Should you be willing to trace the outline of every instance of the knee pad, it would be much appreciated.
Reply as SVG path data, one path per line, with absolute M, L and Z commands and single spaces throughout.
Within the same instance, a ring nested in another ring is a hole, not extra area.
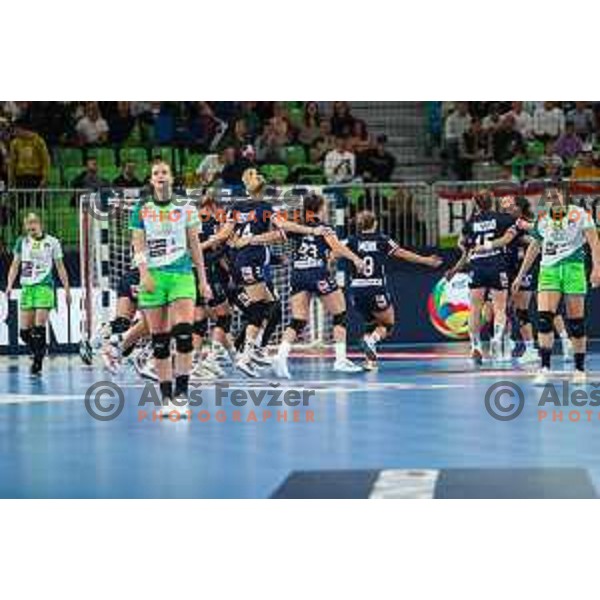
M 292 329 L 296 332 L 299 336 L 307 324 L 307 321 L 301 319 L 297 319 L 293 318 L 288 326 L 288 327 Z
M 345 310 L 342 312 L 337 314 L 333 316 L 333 325 L 336 326 L 346 327 L 347 314 Z
M 586 333 L 585 318 L 576 318 L 570 319 L 570 318 L 566 320 L 566 326 L 570 336 L 575 339 L 581 338 L 585 337 Z
M 232 317 L 229 313 L 228 315 L 222 316 L 217 317 L 215 324 L 215 326 L 221 329 L 226 333 L 230 333 L 229 332 L 231 328 Z
M 123 334 L 131 327 L 131 322 L 128 318 L 124 317 L 116 317 L 111 323 L 111 334 Z
M 20 329 L 19 333 L 22 340 L 26 345 L 30 345 L 32 329 L 28 328 L 29 329 Z
M 522 327 L 527 325 L 530 323 L 530 319 L 529 312 L 527 309 L 516 309 L 515 312 L 519 326 Z
M 194 322 L 192 327 L 193 333 L 201 337 L 205 337 L 208 332 L 208 319 L 204 318 L 206 319 L 198 320 Z
M 171 335 L 175 339 L 176 349 L 177 353 L 187 354 L 193 352 L 193 342 L 192 337 L 193 331 L 193 327 L 191 323 L 178 323 L 172 328 Z
M 269 304 L 264 302 L 256 302 L 247 307 L 246 313 L 249 324 L 259 328 L 262 327 L 263 321 L 268 317 Z
M 553 323 L 554 319 L 554 313 L 547 311 L 539 311 L 538 314 L 538 332 L 545 334 L 552 333 L 554 329 Z
M 166 359 L 170 357 L 170 345 L 171 335 L 167 333 L 152 334 L 153 357 L 157 359 Z

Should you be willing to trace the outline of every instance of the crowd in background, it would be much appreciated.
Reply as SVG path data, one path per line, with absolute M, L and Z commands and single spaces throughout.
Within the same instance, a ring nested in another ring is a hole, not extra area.
M 178 171 L 178 177 L 188 179 L 185 184 L 239 183 L 243 170 L 250 165 L 290 165 L 290 157 L 294 151 L 293 167 L 284 171 L 283 182 L 296 182 L 309 174 L 329 183 L 344 183 L 352 181 L 390 181 L 396 160 L 385 148 L 386 136 L 372 137 L 364 122 L 354 117 L 346 101 L 332 102 L 329 114 L 324 114 L 318 102 L 94 102 L 0 102 L 0 186 L 15 188 L 38 188 L 48 186 L 48 172 L 56 159 L 56 149 L 70 147 L 83 149 L 80 177 L 67 183 L 94 187 L 107 182 L 91 150 L 99 148 L 114 148 L 121 171 L 118 177 L 108 182 L 142 180 L 147 176 L 147 171 L 136 173 L 142 166 L 118 161 L 118 150 L 125 146 L 150 148 L 170 146 L 179 151 L 184 149 L 204 155 L 201 163 L 193 166 L 193 173 Z
M 461 180 L 472 180 L 476 174 L 474 169 L 480 164 L 493 164 L 502 168 L 503 177 L 518 181 L 541 178 L 564 177 L 583 179 L 600 178 L 600 103 L 579 101 L 569 102 L 555 102 L 551 101 L 531 102 L 516 101 L 510 102 L 491 101 L 487 102 L 464 102 L 444 103 L 442 107 L 443 127 L 441 133 L 442 155 L 448 176 Z

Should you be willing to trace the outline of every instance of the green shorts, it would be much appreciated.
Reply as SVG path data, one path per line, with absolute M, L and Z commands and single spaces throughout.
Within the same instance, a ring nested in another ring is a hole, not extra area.
M 563 294 L 580 295 L 585 295 L 587 292 L 587 281 L 585 267 L 584 263 L 579 261 L 564 261 L 554 265 L 540 267 L 538 282 L 538 292 L 547 291 L 559 292 Z
M 53 287 L 45 284 L 35 284 L 31 285 L 24 285 L 21 290 L 20 299 L 20 309 L 25 311 L 39 309 L 54 309 L 56 304 L 55 291 Z
M 192 273 L 167 272 L 157 269 L 150 269 L 149 274 L 153 279 L 155 284 L 155 288 L 153 292 L 146 292 L 141 285 L 138 296 L 138 300 L 140 308 L 156 308 L 168 305 L 176 300 L 185 299 L 192 299 L 195 303 L 197 291 L 194 277 Z

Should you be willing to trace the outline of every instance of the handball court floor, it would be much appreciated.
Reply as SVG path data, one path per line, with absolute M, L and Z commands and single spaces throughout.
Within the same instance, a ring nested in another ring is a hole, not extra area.
M 193 409 L 190 421 L 174 422 L 143 417 L 138 403 L 144 384 L 129 371 L 111 378 L 101 367 L 84 367 L 77 356 L 57 356 L 46 360 L 43 378 L 29 377 L 29 358 L 0 357 L 0 498 L 216 498 L 323 497 L 359 498 L 390 497 L 596 497 L 600 489 L 600 407 L 581 407 L 579 421 L 569 420 L 570 407 L 547 407 L 548 414 L 563 410 L 563 420 L 540 419 L 538 402 L 541 392 L 524 368 L 510 364 L 499 367 L 487 365 L 476 371 L 465 356 L 465 345 L 386 349 L 378 372 L 351 375 L 331 373 L 331 358 L 294 358 L 289 362 L 294 380 L 282 382 L 279 389 L 314 389 L 309 406 L 297 408 L 300 422 L 293 422 L 292 407 L 253 406 L 233 407 L 227 395 L 220 408 L 216 407 L 214 386 L 205 386 L 203 406 Z M 124 401 L 122 413 L 111 421 L 99 421 L 89 415 L 83 397 L 92 383 L 111 380 L 123 387 Z M 501 421 L 491 417 L 484 402 L 489 386 L 501 381 L 511 381 L 523 389 L 524 409 L 515 420 Z M 232 375 L 229 385 L 245 393 L 273 388 L 274 379 L 249 380 Z M 591 391 L 600 379 L 600 344 L 595 343 L 588 359 L 590 382 L 582 389 Z M 277 410 L 288 412 L 288 422 L 276 419 Z M 564 370 L 562 359 L 555 356 L 553 367 Z M 200 421 L 200 410 L 210 413 L 208 420 Z M 563 379 L 559 372 L 554 380 L 561 385 Z M 315 421 L 306 421 L 311 410 Z

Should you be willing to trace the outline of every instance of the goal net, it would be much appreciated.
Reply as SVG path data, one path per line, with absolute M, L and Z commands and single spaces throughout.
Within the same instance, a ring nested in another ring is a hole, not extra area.
M 80 206 L 80 254 L 83 297 L 82 344 L 82 358 L 91 356 L 101 345 L 115 312 L 119 282 L 131 267 L 131 235 L 129 224 L 131 212 L 140 198 L 129 192 L 110 196 L 91 194 L 82 196 Z M 281 304 L 282 316 L 281 321 L 271 341 L 272 345 L 279 344 L 283 330 L 291 318 L 290 306 L 291 242 L 269 247 L 275 263 L 270 267 L 273 283 Z M 304 348 L 317 350 L 322 349 L 332 342 L 333 323 L 330 317 L 325 314 L 320 303 L 312 300 L 309 323 L 299 343 Z M 276 189 L 275 197 L 280 199 L 272 204 L 277 208 L 290 211 L 302 208 L 302 198 L 311 191 L 322 192 L 320 187 L 304 187 L 300 190 L 285 188 Z M 233 200 L 227 190 L 217 192 L 217 201 L 222 209 L 226 210 Z M 232 334 L 236 334 L 243 325 L 243 317 L 237 309 L 233 308 Z M 335 197 L 325 195 L 330 215 L 330 225 L 336 221 Z M 203 192 L 192 190 L 187 193 L 188 198 L 200 200 Z

